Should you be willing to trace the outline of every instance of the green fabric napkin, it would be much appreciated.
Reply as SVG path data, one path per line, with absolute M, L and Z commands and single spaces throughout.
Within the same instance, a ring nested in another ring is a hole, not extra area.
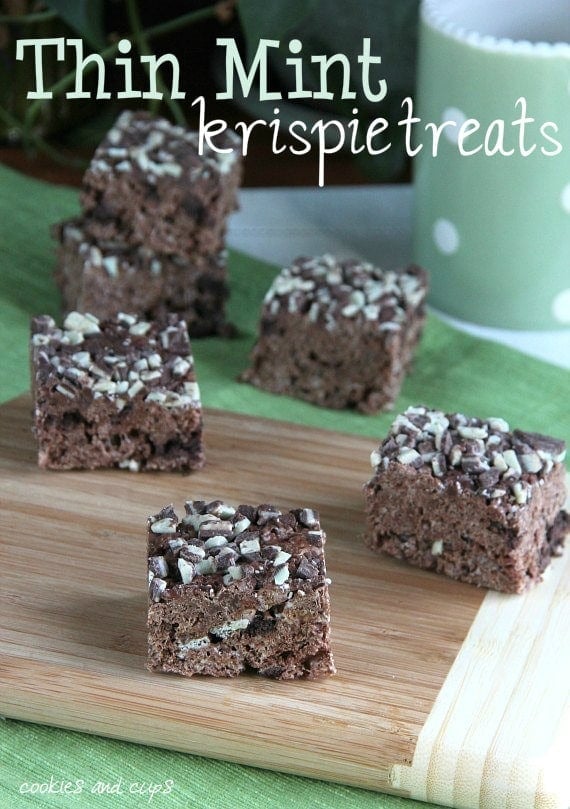
M 288 807 L 401 809 L 416 806 L 413 802 L 356 789 L 81 734 L 8 720 L 0 724 L 0 807 L 10 809 L 25 807 L 106 807 L 151 805 L 161 807 L 192 807 L 196 809 L 223 809 Z M 460 333 L 430 315 L 412 375 L 405 383 L 395 410 L 420 403 L 480 416 L 499 415 L 518 427 L 570 438 L 570 379 L 568 373 L 522 355 L 513 350 Z M 77 192 L 28 179 L 0 166 L 0 245 L 3 253 L 0 274 L 0 402 L 29 389 L 28 342 L 29 316 L 43 312 L 59 317 L 58 296 L 52 280 L 54 257 L 49 225 L 78 211 Z M 237 339 L 212 338 L 195 340 L 193 346 L 204 403 L 209 406 L 371 436 L 371 450 L 392 421 L 393 415 L 370 416 L 321 409 L 289 398 L 271 395 L 235 381 L 245 367 L 254 338 L 261 300 L 275 272 L 275 268 L 235 252 L 230 254 L 231 294 L 229 317 L 240 330 Z M 51 794 L 29 792 L 37 785 L 51 785 Z M 62 782 L 72 782 L 68 789 L 78 794 L 58 795 Z M 96 794 L 98 781 L 107 784 L 112 794 Z M 148 784 L 163 787 L 149 802 Z

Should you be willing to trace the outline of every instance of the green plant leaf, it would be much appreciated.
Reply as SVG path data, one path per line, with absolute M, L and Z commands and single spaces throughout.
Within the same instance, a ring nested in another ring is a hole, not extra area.
M 237 9 L 246 41 L 248 55 L 252 55 L 257 48 L 259 39 L 264 38 L 279 39 L 305 19 L 317 4 L 318 0 L 255 0 L 238 0 Z
M 96 50 L 101 50 L 105 44 L 105 38 L 103 24 L 103 0 L 46 0 L 46 4 L 60 16 L 68 25 L 76 31 Z

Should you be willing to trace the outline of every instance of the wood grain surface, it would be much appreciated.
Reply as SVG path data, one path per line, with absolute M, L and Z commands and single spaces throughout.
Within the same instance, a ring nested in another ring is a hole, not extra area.
M 0 407 L 1 566 L 0 613 L 0 713 L 5 715 L 464 807 L 561 807 L 569 780 L 557 757 L 570 743 L 568 724 L 569 643 L 570 593 L 568 555 L 553 565 L 553 574 L 529 596 L 499 596 L 373 554 L 362 544 L 363 510 L 362 484 L 370 474 L 369 454 L 376 441 L 217 411 L 206 411 L 207 468 L 190 476 L 116 471 L 54 473 L 38 469 L 31 432 L 31 401 L 25 397 Z M 318 682 L 277 683 L 250 674 L 230 681 L 151 674 L 144 669 L 146 604 L 146 517 L 171 501 L 181 511 L 185 498 L 219 498 L 234 502 L 272 502 L 283 508 L 302 506 L 317 507 L 328 535 L 327 564 L 331 578 L 332 630 L 338 676 Z M 511 742 L 508 763 L 495 754 L 499 737 Z M 530 727 L 540 746 L 524 745 L 519 735 Z M 517 766 L 525 770 L 524 784 L 512 782 Z M 531 720 L 523 721 L 525 703 L 532 704 Z M 499 803 L 489 802 L 499 789 L 507 797 Z M 515 638 L 526 632 L 521 652 Z M 540 802 L 540 789 L 550 802 Z

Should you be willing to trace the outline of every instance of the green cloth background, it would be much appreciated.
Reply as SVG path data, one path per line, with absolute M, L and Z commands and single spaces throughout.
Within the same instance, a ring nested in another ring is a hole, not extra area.
M 0 809 L 35 807 L 110 807 L 143 805 L 149 800 L 128 792 L 131 783 L 162 784 L 169 778 L 174 782 L 170 795 L 155 794 L 151 806 L 202 809 L 259 809 L 351 808 L 402 809 L 422 804 L 370 792 L 67 731 L 8 720 L 0 723 Z M 431 314 L 413 371 L 405 383 L 396 410 L 420 403 L 479 416 L 501 415 L 513 425 L 570 439 L 570 376 L 567 372 L 532 359 L 510 349 L 457 332 Z M 48 225 L 78 211 L 77 192 L 28 179 L 0 166 L 0 402 L 29 389 L 27 341 L 30 315 L 47 312 L 59 318 L 58 296 L 52 280 L 54 254 Z M 299 401 L 267 394 L 234 380 L 245 366 L 254 337 L 261 299 L 276 269 L 237 253 L 230 254 L 231 290 L 229 317 L 239 327 L 240 337 L 230 340 L 211 338 L 193 341 L 197 371 L 205 405 L 380 438 L 394 415 L 366 416 L 317 408 Z M 56 781 L 85 781 L 81 794 L 65 797 L 59 794 L 28 796 L 18 793 L 22 782 L 49 783 L 51 777 Z M 114 784 L 120 781 L 122 796 L 90 794 L 99 781 Z

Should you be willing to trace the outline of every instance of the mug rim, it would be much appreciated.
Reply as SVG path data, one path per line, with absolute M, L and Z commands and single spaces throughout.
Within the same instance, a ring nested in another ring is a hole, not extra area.
M 570 59 L 570 43 L 562 41 L 552 42 L 540 41 L 534 42 L 524 39 L 514 39 L 507 37 L 499 37 L 492 34 L 482 34 L 475 29 L 466 27 L 450 19 L 441 8 L 439 0 L 422 0 L 420 15 L 423 22 L 448 37 L 480 49 L 503 53 L 522 54 L 548 58 L 561 56 Z

